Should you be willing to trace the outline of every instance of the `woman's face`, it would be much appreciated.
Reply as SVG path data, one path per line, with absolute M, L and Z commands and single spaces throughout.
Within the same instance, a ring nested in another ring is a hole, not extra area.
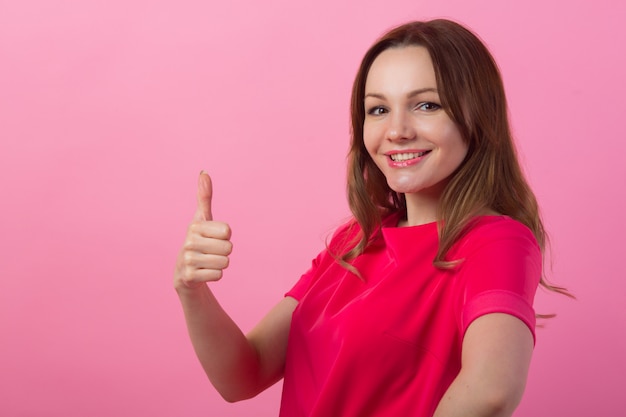
M 440 195 L 449 177 L 459 166 L 467 155 L 468 147 L 455 124 L 441 106 L 434 69 L 429 53 L 424 47 L 415 46 L 386 49 L 373 62 L 366 80 L 364 99 L 365 116 L 363 133 L 365 146 L 370 156 L 385 176 L 389 187 L 398 193 Z

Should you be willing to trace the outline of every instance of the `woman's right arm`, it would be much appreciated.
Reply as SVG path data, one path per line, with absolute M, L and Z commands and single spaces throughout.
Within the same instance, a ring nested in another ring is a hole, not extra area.
M 280 301 L 246 337 L 239 328 L 219 304 L 207 283 L 221 279 L 222 272 L 228 265 L 228 256 L 231 252 L 230 229 L 227 224 L 212 220 L 211 205 L 212 188 L 210 177 L 204 172 L 200 174 L 198 192 L 198 207 L 193 221 L 189 227 L 184 245 L 179 254 L 174 275 L 174 285 L 182 305 L 191 341 L 197 356 L 212 384 L 227 401 L 237 401 L 252 397 L 278 381 L 283 375 L 287 343 L 292 313 L 298 303 L 294 298 L 287 297 Z

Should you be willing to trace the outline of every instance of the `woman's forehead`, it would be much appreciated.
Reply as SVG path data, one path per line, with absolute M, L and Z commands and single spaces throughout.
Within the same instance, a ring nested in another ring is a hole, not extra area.
M 418 90 L 437 90 L 436 76 L 430 55 L 427 49 L 421 46 L 414 45 L 386 49 L 375 58 L 368 72 L 365 85 L 365 94 L 381 95 L 388 94 L 409 94 Z

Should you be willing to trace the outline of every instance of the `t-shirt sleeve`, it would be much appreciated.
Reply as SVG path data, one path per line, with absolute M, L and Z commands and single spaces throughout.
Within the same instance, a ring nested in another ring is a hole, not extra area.
M 530 230 L 521 224 L 510 219 L 502 224 L 491 225 L 481 232 L 475 248 L 468 254 L 461 266 L 465 284 L 461 319 L 462 335 L 477 317 L 492 313 L 505 313 L 516 317 L 527 325 L 535 338 L 535 313 L 533 307 L 534 296 L 542 273 L 542 255 L 536 240 Z
M 330 249 L 334 253 L 341 253 L 345 248 L 345 244 L 357 234 L 359 229 L 353 226 L 357 223 L 352 219 L 336 229 L 327 248 L 319 253 L 317 257 L 313 259 L 312 264 L 308 271 L 304 273 L 296 283 L 285 295 L 292 297 L 300 301 L 309 289 L 314 283 L 321 267 L 321 269 L 327 268 L 329 264 L 336 261 L 329 252 Z
M 322 251 L 314 260 L 313 258 L 312 264 L 308 271 L 304 273 L 296 283 L 284 296 L 289 296 L 299 301 L 301 300 L 308 290 L 312 284 L 317 270 L 322 258 L 325 255 L 326 251 Z

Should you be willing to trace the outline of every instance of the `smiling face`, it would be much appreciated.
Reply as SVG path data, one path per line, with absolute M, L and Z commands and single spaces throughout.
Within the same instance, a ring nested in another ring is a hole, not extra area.
M 379 54 L 372 64 L 366 79 L 364 100 L 365 116 L 363 131 L 364 144 L 372 159 L 384 175 L 390 188 L 396 192 L 406 194 L 407 207 L 420 196 L 429 196 L 430 200 L 438 199 L 449 177 L 460 165 L 469 150 L 458 128 L 441 106 L 433 65 L 428 50 L 419 46 L 408 46 L 388 49 Z

